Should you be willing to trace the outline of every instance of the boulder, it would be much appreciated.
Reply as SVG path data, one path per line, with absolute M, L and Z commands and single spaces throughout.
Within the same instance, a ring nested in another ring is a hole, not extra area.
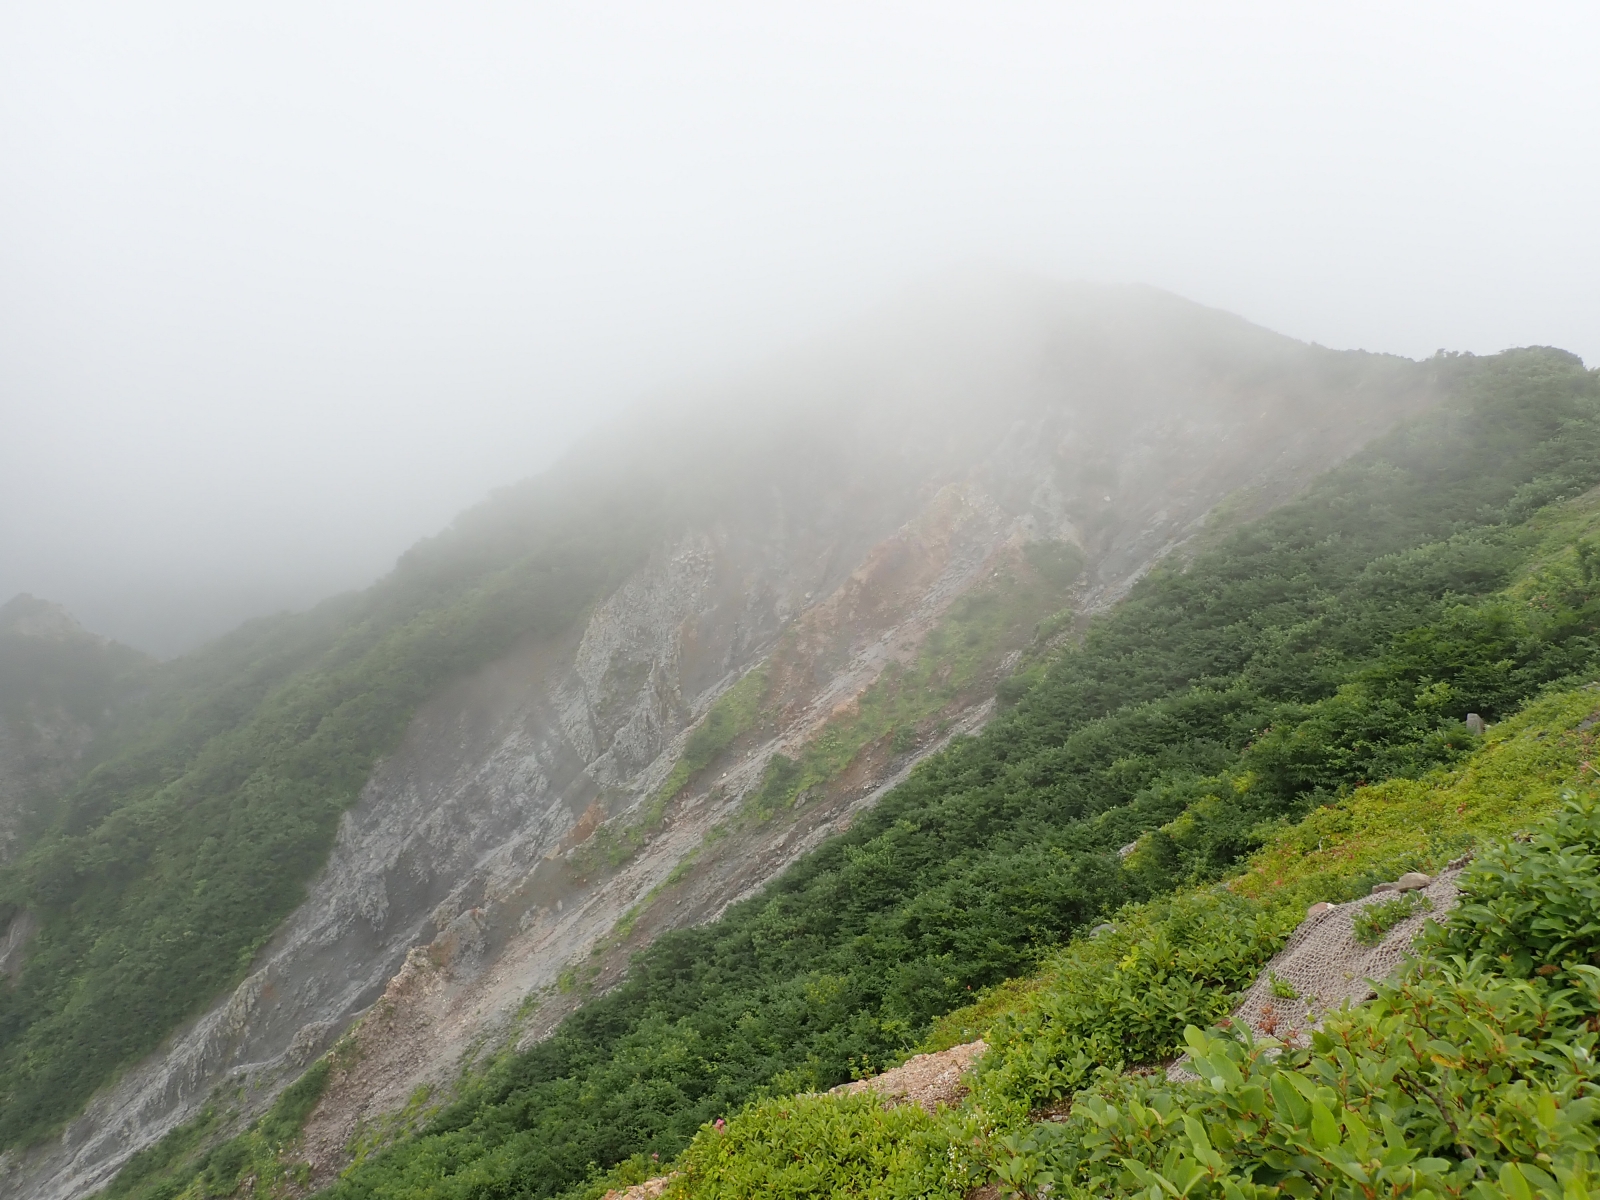
M 968 1090 L 966 1075 L 973 1062 L 988 1048 L 982 1039 L 942 1051 L 914 1056 L 902 1065 L 875 1077 L 837 1086 L 831 1093 L 857 1093 L 872 1090 L 891 1104 L 911 1102 L 919 1104 L 931 1114 L 941 1105 L 954 1106 Z

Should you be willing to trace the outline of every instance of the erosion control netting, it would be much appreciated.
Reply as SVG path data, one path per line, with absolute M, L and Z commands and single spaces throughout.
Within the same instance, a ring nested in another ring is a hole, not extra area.
M 1306 1045 L 1326 1015 L 1345 1005 L 1362 1003 L 1374 994 L 1373 984 L 1387 978 L 1404 960 L 1428 918 L 1440 922 L 1459 901 L 1457 881 L 1467 863 L 1456 862 L 1425 886 L 1406 891 L 1384 890 L 1341 905 L 1316 905 L 1277 955 L 1269 963 L 1231 1014 L 1232 1021 L 1246 1023 L 1257 1037 L 1271 1037 L 1288 1044 Z M 1367 944 L 1358 936 L 1357 923 L 1362 914 L 1411 895 L 1420 899 L 1414 911 L 1383 932 L 1377 944 Z M 1197 1078 L 1187 1068 L 1187 1054 L 1170 1067 L 1167 1075 L 1173 1082 Z

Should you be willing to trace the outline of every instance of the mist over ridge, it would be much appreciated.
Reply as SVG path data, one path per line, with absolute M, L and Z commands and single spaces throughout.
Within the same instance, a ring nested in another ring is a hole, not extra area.
M 178 0 L 127 10 L 91 2 L 11 8 L 0 21 L 0 318 L 0 598 L 22 591 L 63 600 L 90 626 L 167 655 L 260 613 L 371 582 L 408 546 L 489 491 L 548 465 L 579 437 L 632 402 L 773 354 L 960 262 L 998 263 L 1056 278 L 1147 282 L 1312 342 L 1425 357 L 1441 346 L 1483 353 L 1548 342 L 1595 359 L 1600 238 L 1590 217 L 1600 99 L 1584 82 L 1600 30 L 1592 5 L 1555 2 L 1530 12 L 1436 4 L 1189 8 L 1153 0 L 1118 7 L 853 4 L 496 7 L 459 13 L 420 3 L 309 5 L 230 11 Z
M 279 547 L 279 578 L 242 582 L 198 547 L 182 572 L 150 578 L 107 594 L 84 582 L 55 595 L 89 627 L 163 656 L 186 652 L 250 617 L 304 608 L 383 576 L 415 549 L 530 503 L 603 503 L 608 488 L 628 489 L 640 479 L 692 474 L 702 462 L 735 473 L 776 436 L 795 439 L 795 449 L 820 441 L 854 441 L 864 455 L 885 456 L 921 470 L 953 451 L 961 455 L 969 426 L 989 424 L 996 408 L 1021 414 L 1040 401 L 1068 399 L 1058 377 L 1048 397 L 1038 390 L 1052 360 L 1090 346 L 1122 358 L 1148 355 L 1151 376 L 1176 366 L 1171 356 L 1186 353 L 1202 374 L 1208 361 L 1244 349 L 1266 367 L 1304 347 L 1236 316 L 1142 285 L 1068 283 L 1025 272 L 972 267 L 935 276 L 832 328 L 765 355 L 746 355 L 747 366 L 705 372 L 695 382 L 657 390 L 602 417 L 543 468 L 473 485 L 486 498 L 462 507 L 448 525 L 387 533 L 397 545 L 384 563 L 369 544 L 353 561 L 321 561 L 314 548 L 298 563 L 291 547 Z M 1088 360 L 1081 360 L 1073 383 L 1093 405 L 1110 406 L 1115 399 L 1097 395 Z M 335 525 L 360 515 L 358 510 L 324 514 Z

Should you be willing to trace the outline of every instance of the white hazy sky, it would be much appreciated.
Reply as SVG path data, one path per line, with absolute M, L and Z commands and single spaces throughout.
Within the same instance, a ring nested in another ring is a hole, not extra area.
M 370 581 L 408 544 L 493 487 L 542 467 L 579 433 L 632 399 L 755 359 L 951 267 L 981 262 L 1070 278 L 1150 282 L 1310 341 L 1407 353 L 1553 343 L 1600 361 L 1600 4 L 1584 3 L 869 3 L 338 3 L 11 3 L 0 5 L 0 598 L 23 589 L 64 601 L 91 626 L 168 653 L 257 613 Z

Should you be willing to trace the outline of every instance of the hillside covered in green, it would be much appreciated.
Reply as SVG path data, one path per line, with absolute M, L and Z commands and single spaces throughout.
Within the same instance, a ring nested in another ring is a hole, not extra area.
M 1174 521 L 1238 480 L 1279 487 L 1290 463 L 1323 462 L 1357 437 L 1468 383 L 1477 367 L 1445 358 L 1425 363 L 1307 346 L 1149 288 L 1069 288 L 1030 281 L 981 302 L 947 300 L 805 352 L 675 406 L 633 411 L 535 479 L 498 493 L 443 534 L 414 548 L 375 586 L 304 613 L 258 620 L 178 661 L 144 665 L 126 703 L 97 706 L 91 742 L 39 794 L 0 855 L 0 921 L 17 936 L 0 996 L 0 1150 L 25 1147 L 57 1134 L 94 1094 L 144 1061 L 159 1073 L 163 1046 L 244 979 L 327 863 L 340 821 L 425 701 L 524 650 L 567 654 L 566 636 L 646 563 L 673 556 L 690 535 L 729 548 L 723 565 L 770 581 L 754 626 L 726 610 L 713 621 L 740 649 L 697 658 L 683 695 L 697 700 L 746 667 L 816 587 L 830 592 L 949 481 L 969 478 L 1014 518 L 1030 506 L 1028 474 L 1062 488 L 1059 516 L 1084 517 L 1091 558 L 1122 537 L 1167 480 L 1160 464 L 1185 452 L 1160 422 L 1176 396 L 1191 396 L 1229 435 L 1173 510 Z M 839 771 L 884 725 L 934 710 L 913 672 L 874 694 L 882 704 L 827 745 L 811 744 L 764 794 L 774 812 Z M 1145 413 L 1137 433 L 1117 420 L 1072 457 L 1053 453 L 1058 429 L 1108 404 Z M 1128 506 L 1102 506 L 1100 479 L 1138 449 Z M 221 1077 L 187 1075 L 161 1102 L 186 1113 Z M 119 1153 L 122 1126 L 92 1118 L 105 1153 Z M 680 733 L 677 710 L 633 749 Z M 1248 447 L 1270 449 L 1275 469 L 1256 472 Z M 310 1015 L 303 1029 L 349 1018 L 344 1009 Z M 1022 459 L 1010 438 L 1028 426 L 1038 430 Z M 1312 452 L 1297 431 L 1304 420 L 1324 431 Z M 639 685 L 617 675 L 615 700 Z M 50 1150 L 29 1160 L 48 1175 Z M 240 1050 L 257 1063 L 272 1049 Z M 575 743 L 576 760 L 600 761 Z
M 377 756 L 395 744 L 417 704 L 445 682 L 501 653 L 519 637 L 560 631 L 635 566 L 669 509 L 655 484 L 643 482 L 586 508 L 591 497 L 540 490 L 468 516 L 456 529 L 410 552 L 393 576 L 367 593 L 333 600 L 307 614 L 254 621 L 195 655 L 143 671 L 141 704 L 126 706 L 89 748 L 80 782 L 40 809 L 31 846 L 0 870 L 0 926 L 25 909 L 43 919 L 18 978 L 0 991 L 0 1147 L 26 1143 L 58 1129 L 113 1073 L 152 1050 L 168 1032 L 242 978 L 253 956 L 304 895 L 305 884 L 326 858 L 340 815 L 358 794 Z
M 1300 499 L 1224 537 L 1186 564 L 1152 573 L 1073 648 L 1038 659 L 1008 690 L 1015 703 L 983 732 L 930 759 L 875 809 L 714 924 L 665 935 L 639 956 L 621 987 L 580 1007 L 547 1041 L 497 1060 L 420 1130 L 350 1170 L 333 1191 L 339 1198 L 592 1195 L 681 1153 L 704 1124 L 762 1097 L 816 1091 L 896 1062 L 986 990 L 1031 973 L 1079 930 L 1130 904 L 1151 903 L 1228 874 L 1294 822 L 1379 780 L 1420 780 L 1467 759 L 1479 743 L 1462 722 L 1469 711 L 1499 722 L 1542 693 L 1588 680 L 1600 665 L 1600 586 L 1594 505 L 1561 503 L 1600 484 L 1600 379 L 1561 351 L 1532 350 L 1439 364 L 1452 374 L 1453 400 L 1320 480 Z M 1288 930 L 1279 915 L 1219 917 L 1246 937 L 1214 963 L 1197 1016 L 1215 1015 Z M 177 1196 L 209 1161 L 156 1148 L 127 1169 L 116 1194 Z M 1152 1036 L 1181 1037 L 1182 1020 Z

